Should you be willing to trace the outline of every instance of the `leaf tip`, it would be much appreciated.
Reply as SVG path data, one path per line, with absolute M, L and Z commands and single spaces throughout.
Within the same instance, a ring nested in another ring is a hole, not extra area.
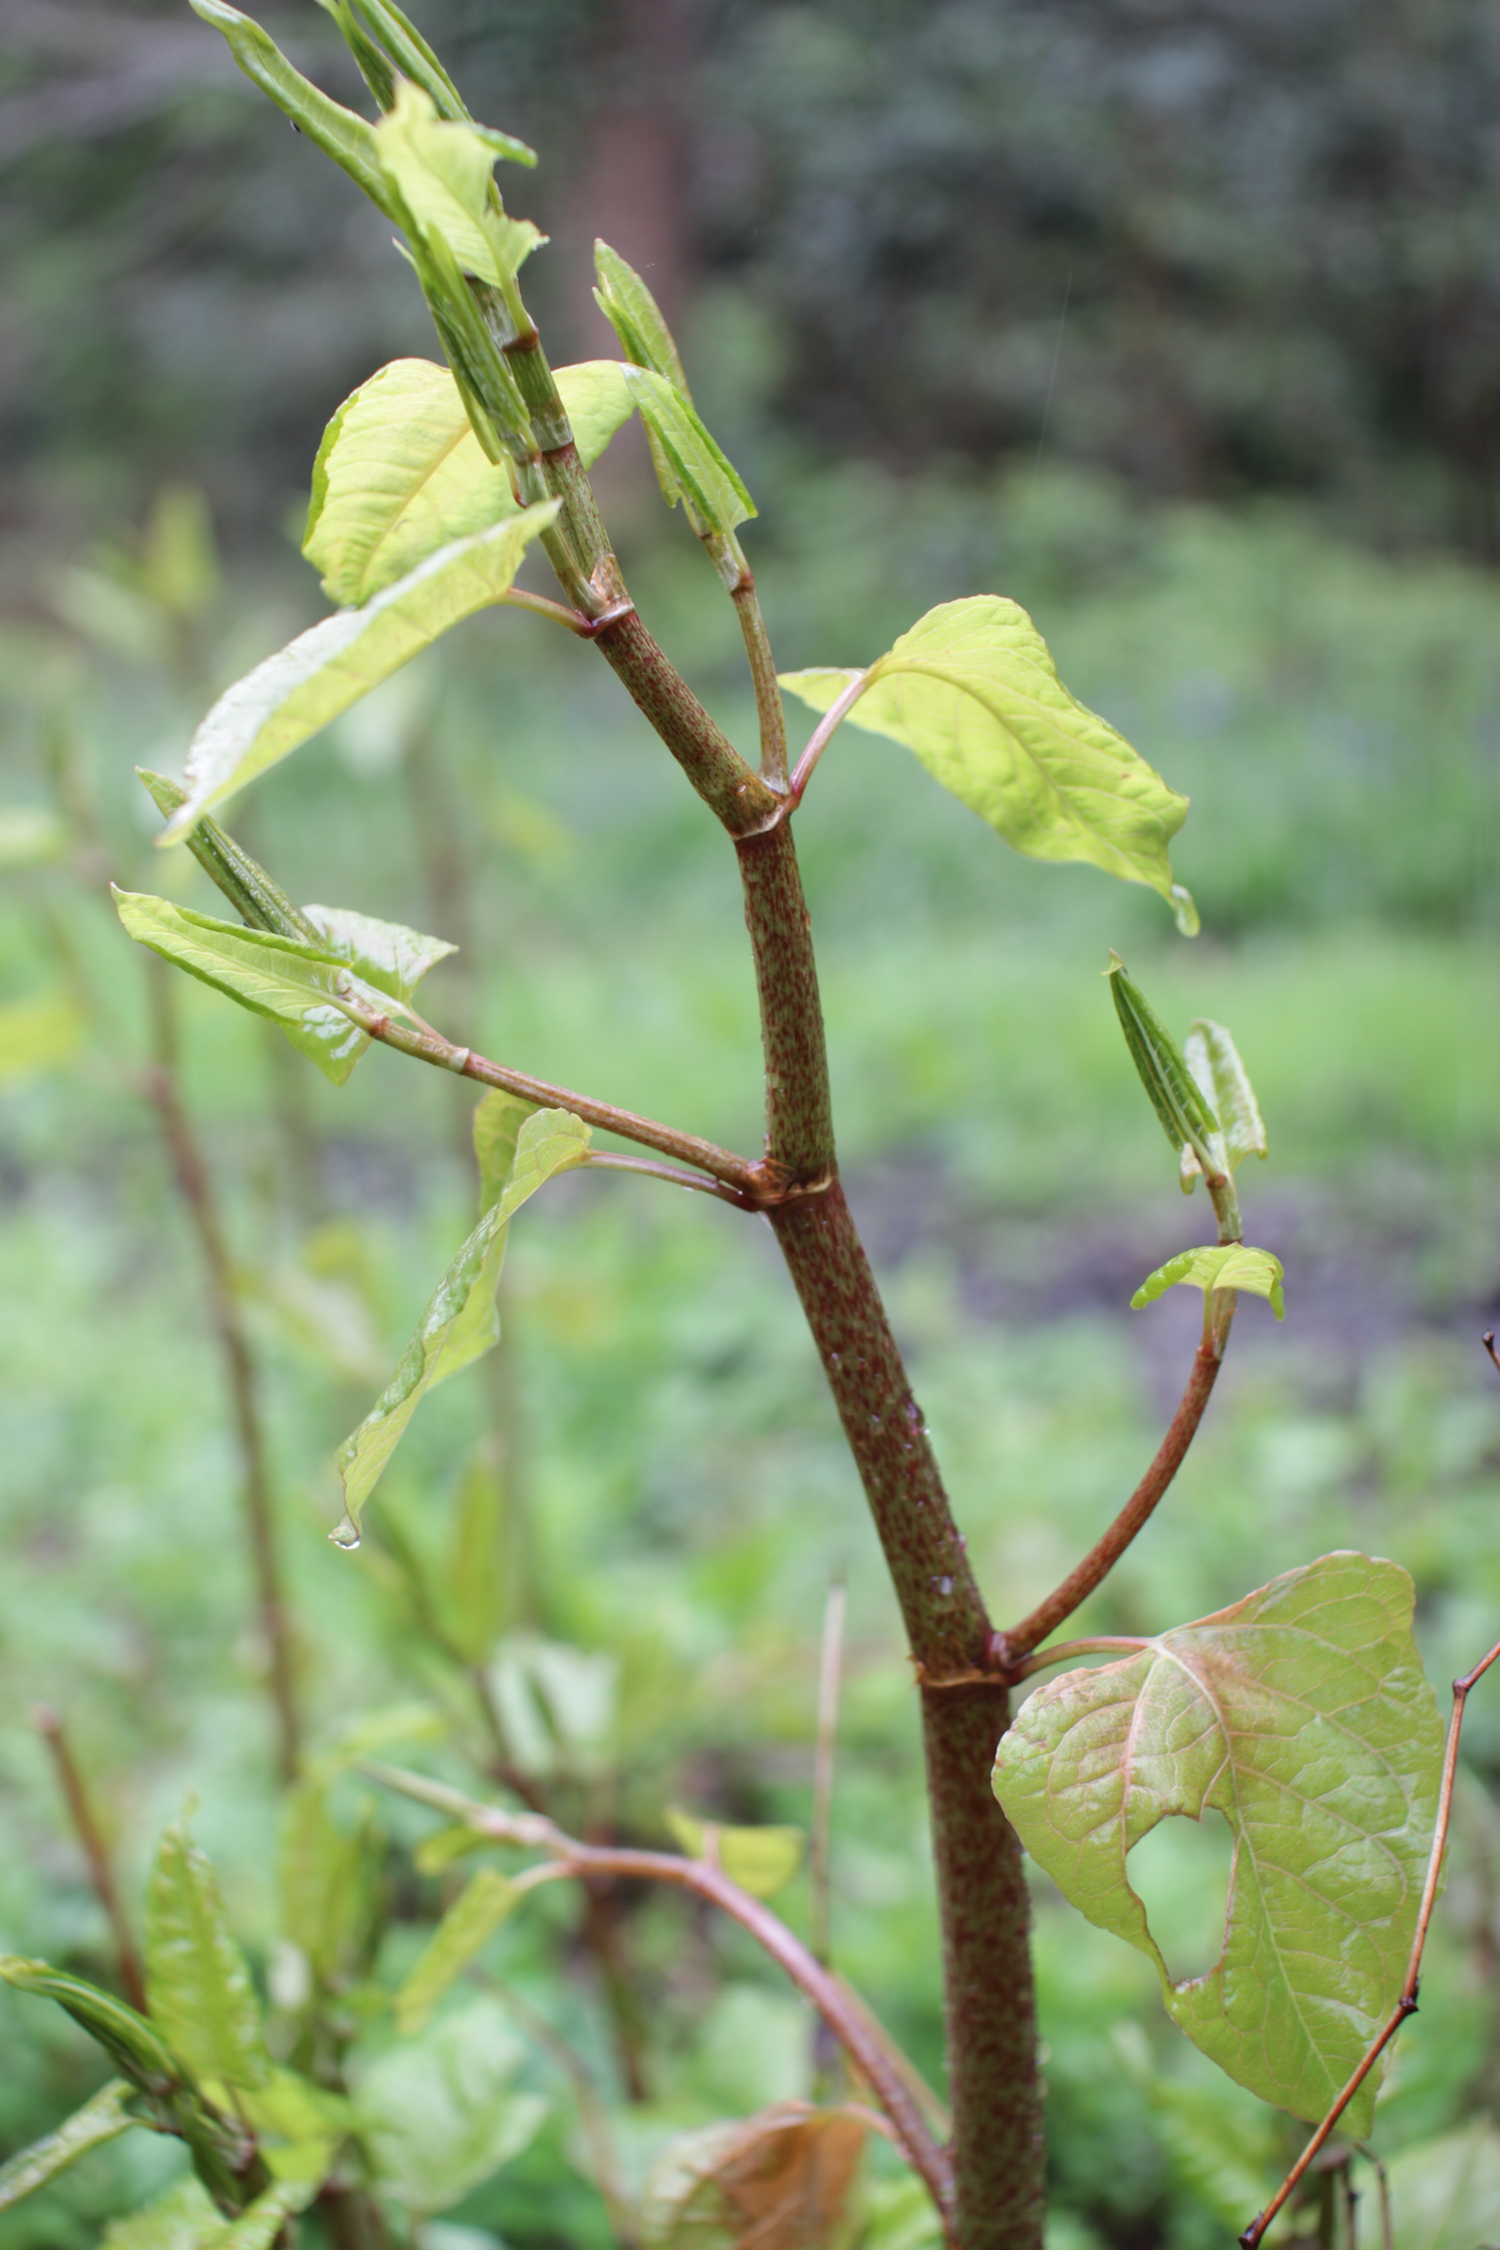
M 1185 937 L 1195 937 L 1200 933 L 1201 925 L 1199 913 L 1191 893 L 1185 886 L 1174 882 L 1168 895 L 1168 902 L 1172 909 L 1179 933 Z

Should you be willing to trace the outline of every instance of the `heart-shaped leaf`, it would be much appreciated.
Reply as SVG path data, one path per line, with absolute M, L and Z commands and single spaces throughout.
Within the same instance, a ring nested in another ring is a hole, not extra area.
M 491 461 L 474 433 L 464 401 L 449 369 L 423 359 L 403 359 L 388 364 L 346 400 L 327 426 L 315 465 L 303 553 L 322 575 L 324 591 L 341 605 L 365 604 L 443 546 L 518 513 L 508 469 Z M 587 467 L 597 460 L 634 408 L 619 362 L 601 360 L 558 369 L 555 376 L 580 456 Z
M 1283 1271 L 1280 1261 L 1272 1253 L 1237 1244 L 1189 1249 L 1178 1254 L 1147 1278 L 1130 1300 L 1133 1309 L 1141 1309 L 1175 1285 L 1196 1286 L 1206 1293 L 1217 1289 L 1247 1291 L 1267 1298 L 1278 1321 L 1284 1316 Z
M 489 529 L 443 546 L 361 608 L 341 611 L 313 626 L 221 695 L 196 732 L 186 760 L 186 797 L 158 839 L 159 844 L 181 841 L 205 810 L 285 757 L 447 630 L 508 592 L 528 544 L 553 521 L 559 504 L 552 500 L 529 508 Z
M 1411 1636 L 1413 1581 L 1396 1564 L 1340 1552 L 1283 1575 L 1228 1609 L 1156 1637 L 1127 1659 L 1051 1681 L 1028 1699 L 996 1753 L 995 1792 L 1030 1853 L 1089 1920 L 1123 1937 L 1156 1962 L 1168 2011 L 1195 2043 L 1241 2085 L 1308 2121 L 1323 2116 L 1397 1999 L 1405 1972 L 1436 1814 L 1444 1731 Z M 1129 1849 L 1170 1814 L 1198 1818 L 1216 1808 L 1235 1836 L 1223 1955 L 1204 1976 L 1173 1983 L 1128 1876 Z M 1347 2113 L 1345 2129 L 1358 2139 L 1368 2130 L 1377 2074 L 1373 2072 Z
M 1060 1677 L 1030 1696 L 995 1756 L 994 1789 L 1030 1854 L 1087 1917 L 1152 1956 L 1175 2022 L 1240 2085 L 1302 2117 L 1322 2117 L 1397 1999 L 1412 1942 L 1435 1817 L 1444 1731 L 1412 1637 L 1412 1581 L 1398 1565 L 1344 1552 L 1288 1571 L 1233 1606 L 1160 1635 L 1120 1663 Z M 1128 1851 L 1172 1812 L 1194 1820 L 1220 1810 L 1236 1839 L 1222 1954 L 1209 1972 L 1174 1985 L 1129 1879 Z M 1356 2141 L 1370 2127 L 1375 2071 L 1346 2115 Z
M 1060 682 L 1049 649 L 1024 609 L 1002 596 L 982 595 L 946 603 L 929 612 L 864 673 L 865 686 L 850 715 L 851 723 L 906 744 L 940 782 L 1026 856 L 1052 861 L 1088 861 L 1123 879 L 1150 885 L 1169 901 L 1187 935 L 1198 926 L 1191 899 L 1173 880 L 1167 848 L 1186 816 L 1188 800 L 1172 791 L 1108 722 L 1079 703 Z M 825 669 L 781 676 L 781 685 L 822 713 L 861 676 L 854 671 Z

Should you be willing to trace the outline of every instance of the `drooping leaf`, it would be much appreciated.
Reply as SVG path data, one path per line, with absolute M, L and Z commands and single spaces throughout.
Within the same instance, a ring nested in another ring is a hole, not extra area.
M 1271 1253 L 1238 1244 L 1184 1250 L 1150 1275 L 1130 1299 L 1133 1309 L 1142 1309 L 1174 1285 L 1195 1286 L 1206 1292 L 1218 1289 L 1248 1291 L 1267 1299 L 1277 1320 L 1284 1316 L 1283 1271 L 1280 1261 Z
M 792 1826 L 739 1827 L 704 1821 L 677 1808 L 669 1808 L 666 1817 L 669 1829 L 682 1850 L 692 1858 L 715 1858 L 727 1876 L 755 1898 L 770 1898 L 792 1880 L 801 1866 L 805 1844 L 804 1832 Z
M 201 724 L 190 747 L 186 767 L 187 798 L 157 840 L 169 844 L 183 839 L 203 812 L 284 758 L 451 627 L 508 592 L 527 545 L 556 517 L 556 501 L 532 506 L 488 529 L 440 548 L 361 608 L 338 612 L 309 629 L 226 691 Z
M 50 1999 L 61 2005 L 102 2048 L 129 2081 L 150 2096 L 169 2095 L 183 2080 L 182 2064 L 153 2025 L 124 2003 L 79 1979 L 38 1960 L 9 1956 L 0 1958 L 0 1979 L 17 1989 Z
M 356 2115 L 380 2185 L 391 2198 L 421 2217 L 443 2211 L 462 2199 L 525 2148 L 537 2132 L 549 2106 L 542 2097 L 514 2089 L 527 2052 L 496 2003 L 478 1999 L 460 2011 L 445 2014 L 426 2033 L 387 2052 L 367 2071 L 355 2090 Z
M 264 2086 L 270 2074 L 258 2003 L 245 1958 L 229 1929 L 213 1866 L 179 1820 L 162 1835 L 147 1893 L 145 1933 L 145 1966 L 152 2016 L 173 2050 L 196 2076 L 242 2090 Z
M 758 512 L 744 484 L 702 422 L 683 391 L 671 381 L 649 369 L 626 363 L 621 372 L 652 440 L 659 481 L 670 506 L 683 499 L 696 531 L 725 535 Z
M 867 2119 L 852 2109 L 820 2109 L 802 2101 L 787 2101 L 750 2118 L 707 2127 L 671 2144 L 654 2166 L 641 2201 L 641 2237 L 647 2250 L 742 2250 L 829 2250 L 839 2239 L 869 2129 Z
M 905 743 L 940 781 L 1026 856 L 1052 861 L 1088 861 L 1125 880 L 1147 884 L 1168 900 L 1188 934 L 1197 926 L 1190 899 L 1173 882 L 1167 847 L 1183 822 L 1188 806 L 1106 721 L 1077 702 L 1059 681 L 1049 649 L 1023 608 L 1000 596 L 982 595 L 943 604 L 931 611 L 868 669 L 866 688 L 850 714 L 852 724 Z M 846 670 L 820 670 L 782 676 L 781 685 L 820 712 L 827 710 L 858 675 Z
M 497 285 L 510 281 L 529 252 L 545 239 L 533 224 L 505 217 L 492 177 L 494 164 L 502 154 L 536 161 L 530 149 L 461 120 L 441 117 L 430 94 L 407 78 L 397 82 L 394 106 L 374 129 L 377 158 L 404 225 L 407 215 L 424 237 L 439 236 L 462 271 Z
M 196 14 L 223 33 L 238 66 L 301 131 L 337 163 L 387 216 L 400 222 L 377 156 L 374 129 L 362 118 L 333 101 L 299 73 L 260 26 L 224 0 L 190 0 Z
M 1478 2245 L 1500 2243 L 1500 2131 L 1482 2117 L 1461 2131 L 1399 2150 L 1388 2166 L 1393 2250 L 1475 2250 Z
M 478 1202 L 481 1215 L 490 1210 L 508 1188 L 516 1168 L 519 1136 L 529 1117 L 536 1115 L 536 1106 L 499 1089 L 488 1089 L 475 1108 L 471 1130 L 480 1184 Z
M 0 2211 L 4 2211 L 54 2179 L 87 2152 L 109 2142 L 142 2121 L 125 2107 L 134 2090 L 126 2080 L 116 2079 L 109 2082 L 61 2125 L 0 2165 Z
M 396 2026 L 403 2036 L 411 2036 L 424 2030 L 439 1999 L 472 1963 L 523 1896 L 514 1883 L 495 1868 L 479 1867 L 443 1918 L 395 1997 Z
M 289 1038 L 334 1084 L 343 1085 L 369 1044 L 369 1036 L 349 1012 L 351 1008 L 378 1016 L 390 1006 L 389 998 L 353 975 L 344 961 L 330 951 L 294 943 L 272 934 L 219 921 L 146 894 L 116 892 L 113 897 L 122 923 L 132 937 L 247 1008 L 280 1024 Z
M 391 362 L 345 400 L 327 427 L 316 461 L 303 552 L 322 575 L 324 591 L 340 604 L 362 605 L 443 546 L 519 513 L 507 466 L 490 461 L 476 435 L 451 370 L 422 359 Z M 556 378 L 582 461 L 591 466 L 635 408 L 618 362 L 596 361 L 557 370 Z
M 342 1545 L 357 1544 L 361 1510 L 423 1395 L 489 1350 L 499 1335 L 494 1301 L 509 1219 L 555 1173 L 587 1161 L 591 1133 L 581 1120 L 564 1110 L 539 1110 L 527 1116 L 519 1131 L 513 1168 L 502 1191 L 458 1253 L 436 1290 L 392 1379 L 370 1413 L 339 1449 L 338 1463 L 345 1494 L 345 1516 L 333 1537 Z
M 1031 1854 L 1089 1920 L 1123 1937 L 1156 1962 L 1168 2012 L 1204 2052 L 1249 2091 L 1310 2121 L 1323 2115 L 1394 2003 L 1405 1970 L 1435 1817 L 1444 1734 L 1411 1637 L 1413 1582 L 1397 1565 L 1343 1552 L 1282 1575 L 1229 1609 L 1158 1636 L 1125 1660 L 1048 1682 L 1025 1703 L 996 1755 L 995 1792 Z M 1173 1983 L 1128 1878 L 1127 1852 L 1168 1815 L 1196 1818 L 1218 1809 L 1234 1832 L 1234 1859 L 1222 1957 L 1206 1975 Z M 1348 2113 L 1347 2131 L 1366 2133 L 1376 2087 L 1369 2080 Z
M 1220 1122 L 1225 1153 L 1231 1171 L 1249 1154 L 1265 1159 L 1268 1153 L 1266 1131 L 1253 1088 L 1229 1031 L 1208 1019 L 1194 1019 L 1184 1046 L 1184 1059 L 1207 1104 Z M 1192 1147 L 1185 1143 L 1181 1152 L 1181 1172 L 1188 1186 L 1202 1168 Z

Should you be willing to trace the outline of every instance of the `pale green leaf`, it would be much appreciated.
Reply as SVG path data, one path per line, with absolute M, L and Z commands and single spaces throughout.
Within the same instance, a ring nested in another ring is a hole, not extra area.
M 389 997 L 360 982 L 338 956 L 267 933 L 223 922 L 151 896 L 113 892 L 122 924 L 132 937 L 247 1008 L 280 1024 L 291 1040 L 336 1084 L 344 1084 L 369 1043 L 369 1036 L 349 1012 L 350 1008 L 378 1017 L 390 1007 Z
M 1254 1090 L 1229 1031 L 1208 1019 L 1193 1020 L 1183 1050 L 1188 1069 L 1220 1123 L 1227 1162 L 1231 1171 L 1249 1154 L 1264 1159 L 1268 1153 L 1267 1135 Z M 1192 1146 L 1183 1144 L 1181 1164 L 1184 1179 L 1190 1182 L 1202 1169 Z
M 1110 967 L 1104 973 L 1127 1047 L 1171 1147 L 1180 1154 L 1186 1146 L 1218 1177 L 1227 1172 L 1228 1162 L 1218 1118 L 1180 1048 L 1135 983 L 1118 954 L 1111 950 Z
M 345 1517 L 333 1536 L 342 1545 L 358 1544 L 360 1512 L 424 1394 L 489 1350 L 499 1336 L 494 1302 L 509 1220 L 525 1201 L 558 1172 L 586 1161 L 591 1135 L 583 1122 L 565 1110 L 538 1110 L 521 1125 L 510 1179 L 460 1250 L 437 1288 L 391 1381 L 366 1418 L 339 1449 L 338 1463 L 345 1494 Z
M 311 904 L 304 911 L 321 938 L 325 952 L 347 963 L 358 976 L 391 998 L 406 1003 L 430 969 L 457 950 L 451 943 L 353 911 Z
M 375 126 L 376 155 L 390 189 L 423 236 L 439 235 L 461 270 L 498 286 L 510 281 L 529 252 L 546 239 L 532 224 L 505 217 L 491 176 L 497 157 L 522 146 L 462 120 L 441 118 L 430 95 L 406 78 L 397 82 L 394 108 Z
M 489 1089 L 475 1108 L 471 1130 L 480 1181 L 479 1204 L 481 1215 L 491 1209 L 508 1187 L 516 1169 L 518 1138 L 529 1117 L 536 1114 L 536 1105 L 499 1089 Z
M 68 1063 L 82 1044 L 86 1028 L 85 1019 L 71 998 L 62 992 L 0 1005 L 0 1083 L 21 1081 Z
M 514 2089 L 527 2052 L 496 2003 L 477 1999 L 462 2010 L 446 2014 L 424 2034 L 387 2052 L 366 2072 L 356 2088 L 355 2101 L 360 2129 L 381 2187 L 394 2200 L 420 2216 L 440 2212 L 457 2203 L 531 2143 L 548 2107 L 541 2097 Z
M 1206 1291 L 1231 1289 L 1250 1292 L 1267 1299 L 1278 1321 L 1284 1315 L 1283 1268 L 1274 1254 L 1243 1245 L 1233 1244 L 1184 1250 L 1150 1275 L 1130 1299 L 1133 1309 L 1141 1309 L 1175 1285 L 1194 1286 Z
M 340 2146 L 353 2127 L 353 2109 L 348 2099 L 289 2069 L 277 2067 L 264 2087 L 242 2097 L 242 2108 L 257 2137 L 258 2146 L 278 2189 L 288 2191 L 291 2208 L 299 2208 L 314 2195 L 333 2167 Z
M 1324 2114 L 1394 2004 L 1405 1973 L 1436 1813 L 1444 1730 L 1411 1637 L 1413 1582 L 1397 1565 L 1343 1552 L 1285 1574 L 1225 1611 L 1157 1636 L 1129 1658 L 1048 1682 L 1027 1700 L 996 1754 L 995 1792 L 1031 1854 L 1086 1917 L 1147 1953 L 1157 1966 L 1168 2012 L 1204 2052 L 1249 2091 L 1310 2121 Z M 1129 1849 L 1169 1815 L 1197 1818 L 1218 1810 L 1234 1833 L 1234 1858 L 1222 1956 L 1206 1975 L 1173 1983 L 1128 1875 Z M 1375 2073 L 1346 2117 L 1356 2138 L 1368 2131 Z
M 257 2000 L 244 1957 L 228 1928 L 214 1868 L 179 1821 L 162 1835 L 147 1892 L 145 1931 L 145 1966 L 152 2018 L 175 2053 L 198 2076 L 244 2090 L 264 2086 L 270 2073 Z
M 535 1774 L 562 1772 L 574 1778 L 600 1775 L 612 1764 L 617 1721 L 618 1660 L 607 1651 L 590 1651 L 531 1635 L 513 1634 L 502 1644 L 489 1675 L 507 1737 L 522 1769 Z
M 447 1624 L 453 1643 L 468 1662 L 478 1664 L 488 1658 L 507 1620 L 510 1604 L 507 1566 L 508 1494 L 503 1462 L 495 1445 L 482 1440 L 468 1459 L 460 1482 L 445 1573 Z
M 342 1829 L 332 1816 L 327 1778 L 317 1769 L 302 1777 L 287 1794 L 282 1809 L 278 1874 L 281 1933 L 302 1952 L 319 1980 L 328 1984 L 357 1971 L 367 1950 L 377 1903 L 380 1849 L 368 1818 L 352 1831 Z
M 335 161 L 388 216 L 399 221 L 376 152 L 375 131 L 367 121 L 333 101 L 298 72 L 259 25 L 223 0 L 190 0 L 196 14 L 223 33 L 240 68 L 302 132 Z
M 1476 2250 L 1479 2244 L 1500 2244 L 1500 2132 L 1481 2118 L 1463 2130 L 1401 2150 L 1388 2164 L 1392 2225 L 1392 2250 Z
M 306 2180 L 288 2181 L 278 2180 L 210 2239 L 212 2250 L 268 2250 L 281 2233 L 287 2219 L 305 2206 L 320 2183 Z
M 851 723 L 906 744 L 948 790 L 992 825 L 1018 852 L 1047 861 L 1088 861 L 1119 877 L 1156 888 L 1184 920 L 1189 910 L 1176 895 L 1167 848 L 1186 816 L 1187 799 L 1173 792 L 1109 723 L 1076 701 L 1059 681 L 1049 650 L 1024 609 L 1004 597 L 982 595 L 943 604 L 931 611 L 868 669 L 869 684 L 850 712 Z M 780 684 L 819 711 L 826 711 L 852 680 L 848 672 L 821 670 L 783 676 Z
M 725 535 L 758 512 L 744 484 L 702 422 L 683 391 L 670 380 L 648 368 L 625 363 L 621 372 L 650 435 L 664 496 L 672 506 L 682 497 L 697 531 Z
M 113 2079 L 61 2125 L 0 2165 L 0 2211 L 6 2210 L 55 2178 L 87 2152 L 111 2141 L 141 2121 L 125 2108 L 134 2091 L 127 2081 Z
M 423 2031 L 439 1999 L 473 1962 L 523 1895 L 509 1878 L 491 1867 L 479 1867 L 447 1912 L 395 1997 L 396 2026 L 404 2037 Z
M 459 1825 L 437 1830 L 422 1839 L 415 1849 L 414 1862 L 419 1873 L 429 1876 L 440 1874 L 456 1860 L 486 1847 L 487 1839 L 468 1825 Z
M 67 846 L 67 833 L 63 823 L 56 815 L 41 807 L 0 807 L 0 871 L 10 872 L 45 864 L 61 857 Z
M 791 1826 L 739 1827 L 704 1821 L 677 1808 L 669 1808 L 665 1820 L 680 1848 L 690 1857 L 714 1859 L 728 1877 L 755 1898 L 771 1898 L 795 1877 L 802 1863 L 805 1843 L 803 1831 Z
M 195 2176 L 188 2174 L 139 2211 L 111 2222 L 105 2229 L 100 2250 L 205 2250 L 222 2233 L 225 2222 Z
M 226 691 L 201 724 L 190 747 L 186 767 L 187 798 L 157 841 L 181 841 L 204 811 L 281 760 L 451 627 L 508 592 L 527 545 L 555 518 L 558 502 L 550 501 L 526 509 L 491 528 L 440 548 L 361 608 L 341 611 L 309 629 Z
M 508 468 L 490 461 L 475 433 L 451 370 L 422 359 L 404 359 L 388 364 L 346 400 L 327 427 L 316 462 L 303 553 L 322 574 L 325 593 L 342 604 L 362 605 L 438 549 L 518 513 Z M 618 362 L 596 361 L 559 369 L 555 376 L 584 465 L 595 462 L 634 407 Z

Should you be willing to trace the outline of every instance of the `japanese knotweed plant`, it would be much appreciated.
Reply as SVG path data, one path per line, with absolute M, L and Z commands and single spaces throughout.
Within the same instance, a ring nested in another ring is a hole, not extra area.
M 1180 1049 L 1116 958 L 1107 973 L 1120 1025 L 1188 1190 L 1203 1176 L 1215 1239 L 1180 1249 L 1141 1285 L 1138 1307 L 1177 1285 L 1201 1290 L 1204 1321 L 1180 1406 L 1140 1484 L 1090 1552 L 1028 1616 L 998 1628 L 976 1578 L 839 1179 L 816 966 L 797 860 L 794 816 L 842 723 L 896 739 L 1018 851 L 1153 888 L 1189 936 L 1197 916 L 1167 857 L 1188 806 L 1116 731 L 1067 692 L 1031 619 L 1013 600 L 982 593 L 935 607 L 870 665 L 778 675 L 739 534 L 755 503 L 697 413 L 674 341 L 640 276 L 601 243 L 597 292 L 622 356 L 553 371 L 522 297 L 521 270 L 543 238 L 502 203 L 494 167 L 535 162 L 521 142 L 475 122 L 440 62 L 392 0 L 325 0 L 370 87 L 374 124 L 318 91 L 226 0 L 192 0 L 249 76 L 398 229 L 443 354 L 377 370 L 334 414 L 315 462 L 305 545 L 334 610 L 220 696 L 193 739 L 182 785 L 144 777 L 167 821 L 159 840 L 193 852 L 232 910 L 219 919 L 143 893 L 115 894 L 129 935 L 272 1024 L 337 1085 L 374 1041 L 475 1084 L 480 1218 L 443 1275 L 392 1379 L 340 1451 L 346 1548 L 420 1399 L 495 1344 L 497 1283 L 511 1221 L 561 1171 L 614 1165 L 712 1195 L 771 1226 L 786 1260 L 871 1507 L 916 1670 L 942 1931 L 951 2118 L 941 2118 L 870 2013 L 764 1902 L 787 1873 L 785 1836 L 676 1823 L 677 1853 L 577 1840 L 519 1775 L 505 1807 L 384 1766 L 364 1770 L 444 1816 L 420 1863 L 430 1869 L 487 1844 L 522 1855 L 517 1872 L 480 1866 L 397 1992 L 370 1982 L 381 1890 L 372 1834 L 339 1829 L 328 1809 L 335 1774 L 370 1743 L 303 1766 L 289 1805 L 281 1913 L 306 1981 L 268 2024 L 206 1863 L 181 1824 L 163 1840 L 150 1890 L 138 2008 L 33 1961 L 0 1963 L 10 1983 L 59 2001 L 105 2047 L 120 2075 L 57 2133 L 0 2171 L 0 2206 L 131 2126 L 179 2135 L 195 2174 L 130 2240 L 254 2250 L 313 2214 L 324 2239 L 373 2246 L 453 2203 L 536 2130 L 512 2046 L 435 2005 L 500 1924 L 547 1883 L 626 1877 L 681 1886 L 740 1922 L 819 2009 L 867 2106 L 786 2104 L 703 2145 L 634 2209 L 601 2164 L 599 2182 L 623 2240 L 814 2243 L 838 2237 L 861 2140 L 877 2116 L 961 2250 L 1040 2250 L 1045 2158 L 1023 1851 L 1094 1921 L 1152 1957 L 1175 2023 L 1235 2081 L 1297 2117 L 1367 2131 L 1382 2048 L 1409 2009 L 1441 1866 L 1461 1694 L 1448 1746 L 1412 1641 L 1413 1584 L 1397 1564 L 1344 1552 L 1309 1561 L 1215 1615 L 1128 1640 L 1052 1641 L 1159 1506 L 1203 1418 L 1246 1292 L 1283 1314 L 1280 1262 L 1244 1241 L 1234 1173 L 1267 1146 L 1255 1095 L 1228 1031 L 1199 1021 Z M 482 1056 L 417 1013 L 418 985 L 448 945 L 350 908 L 295 904 L 211 814 L 471 613 L 519 605 L 596 646 L 736 853 L 759 996 L 767 1105 L 764 1149 L 745 1155 Z M 739 618 L 760 724 L 756 759 L 728 739 L 649 632 L 627 589 L 589 484 L 588 467 L 639 413 L 666 502 L 681 509 Z M 1163 1819 L 1219 1811 L 1231 1827 L 1235 1859 L 1219 1960 L 1205 1976 L 1172 1980 L 1129 1879 L 1128 1852 Z M 362 2023 L 391 2010 L 397 2041 L 350 2094 L 340 2060 Z M 820 714 L 805 752 L 789 771 L 782 691 Z M 1102 1655 L 1039 1688 L 1013 1717 L 1011 1691 L 1045 1666 Z M 559 599 L 515 587 L 532 548 L 552 565 Z M 461 1600 L 444 1629 L 476 1664 L 486 1637 L 466 1642 Z M 455 1594 L 472 1597 L 483 1558 L 468 1548 Z

